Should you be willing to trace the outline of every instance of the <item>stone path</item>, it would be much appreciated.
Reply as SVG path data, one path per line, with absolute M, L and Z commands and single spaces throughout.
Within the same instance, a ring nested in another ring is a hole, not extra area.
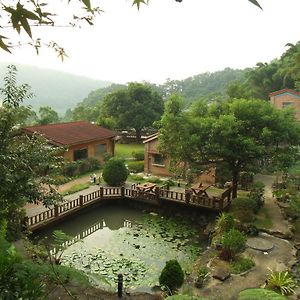
M 268 252 L 266 252 L 249 248 L 245 251 L 245 255 L 252 257 L 255 262 L 255 267 L 249 272 L 243 275 L 231 275 L 230 278 L 223 282 L 216 279 L 210 278 L 203 288 L 200 290 L 195 290 L 198 296 L 203 296 L 211 300 L 236 300 L 239 292 L 247 288 L 253 288 L 263 286 L 268 274 L 270 273 L 270 269 L 274 271 L 284 271 L 295 263 L 295 250 L 292 244 L 285 240 L 264 233 L 260 234 L 260 238 L 265 240 L 268 243 L 274 245 L 274 248 Z M 202 261 L 202 265 L 208 263 L 209 257 L 207 260 Z
M 254 180 L 263 182 L 265 185 L 265 203 L 264 205 L 267 210 L 269 214 L 273 224 L 271 229 L 268 231 L 271 233 L 275 233 L 282 234 L 282 236 L 291 236 L 292 234 L 290 230 L 289 224 L 287 220 L 285 220 L 283 216 L 280 208 L 277 204 L 275 199 L 272 195 L 272 184 L 273 184 L 275 180 L 275 176 L 257 174 L 259 175 L 256 175 Z

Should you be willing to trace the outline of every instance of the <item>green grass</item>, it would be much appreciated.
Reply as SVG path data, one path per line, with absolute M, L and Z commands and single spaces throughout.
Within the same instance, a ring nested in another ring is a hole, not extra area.
M 244 272 L 252 268 L 255 264 L 254 260 L 252 258 L 238 257 L 236 260 L 231 262 L 230 265 L 230 269 L 231 273 L 235 274 L 239 274 Z
M 142 144 L 118 144 L 118 142 L 115 146 L 115 155 L 121 157 L 125 159 L 130 158 L 132 158 L 132 152 L 144 152 L 144 145 Z
M 256 221 L 255 219 L 254 224 L 257 228 L 263 228 L 268 229 L 272 228 L 273 224 L 267 209 L 265 208 L 267 207 L 262 207 L 256 217 Z
M 69 189 L 61 193 L 62 196 L 64 196 L 72 194 L 88 188 L 89 186 L 90 188 L 91 183 L 80 183 L 82 184 L 78 184 L 74 185 Z

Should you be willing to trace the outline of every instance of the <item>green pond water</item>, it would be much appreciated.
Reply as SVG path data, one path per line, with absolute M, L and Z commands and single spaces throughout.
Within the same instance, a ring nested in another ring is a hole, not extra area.
M 69 246 L 64 253 L 62 264 L 72 266 L 86 273 L 94 284 L 108 290 L 116 290 L 117 274 L 122 273 L 124 277 L 124 285 L 127 290 L 150 292 L 153 287 L 158 286 L 158 277 L 167 260 L 177 258 L 186 273 L 190 272 L 193 263 L 207 245 L 206 237 L 202 233 L 204 228 L 193 223 L 190 218 L 164 216 L 135 209 L 124 205 L 115 204 L 92 208 L 77 216 L 51 227 L 39 234 L 38 239 L 51 236 L 53 231 L 58 229 L 72 236 L 80 236 L 81 240 Z

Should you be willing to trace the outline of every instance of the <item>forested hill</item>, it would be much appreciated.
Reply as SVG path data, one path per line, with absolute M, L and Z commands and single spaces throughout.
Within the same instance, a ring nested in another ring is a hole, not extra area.
M 41 106 L 50 106 L 60 114 L 63 115 L 67 109 L 75 107 L 78 102 L 82 101 L 91 90 L 93 90 L 105 87 L 111 84 L 111 83 L 107 81 L 95 80 L 87 77 L 79 76 L 68 73 L 25 65 L 17 65 L 18 71 L 17 78 L 19 84 L 26 83 L 30 85 L 35 96 L 30 100 L 25 102 L 25 104 L 31 104 L 35 111 Z M 0 87 L 3 86 L 3 78 L 7 72 L 6 68 L 7 64 L 0 62 Z
M 245 75 L 248 71 L 248 69 L 241 70 L 237 69 L 225 68 L 224 70 L 213 72 L 208 72 L 197 75 L 187 78 L 183 80 L 167 80 L 163 85 L 157 86 L 161 92 L 165 97 L 172 93 L 177 92 L 181 94 L 187 103 L 193 102 L 193 101 L 202 97 L 207 98 L 214 95 L 224 95 L 229 84 L 236 81 L 245 81 Z

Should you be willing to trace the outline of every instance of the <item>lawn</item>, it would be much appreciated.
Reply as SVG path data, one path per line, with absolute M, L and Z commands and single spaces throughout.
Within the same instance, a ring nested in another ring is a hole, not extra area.
M 140 152 L 144 153 L 144 145 L 142 144 L 118 144 L 118 142 L 115 146 L 115 155 L 121 157 L 125 159 L 132 158 L 132 152 Z

